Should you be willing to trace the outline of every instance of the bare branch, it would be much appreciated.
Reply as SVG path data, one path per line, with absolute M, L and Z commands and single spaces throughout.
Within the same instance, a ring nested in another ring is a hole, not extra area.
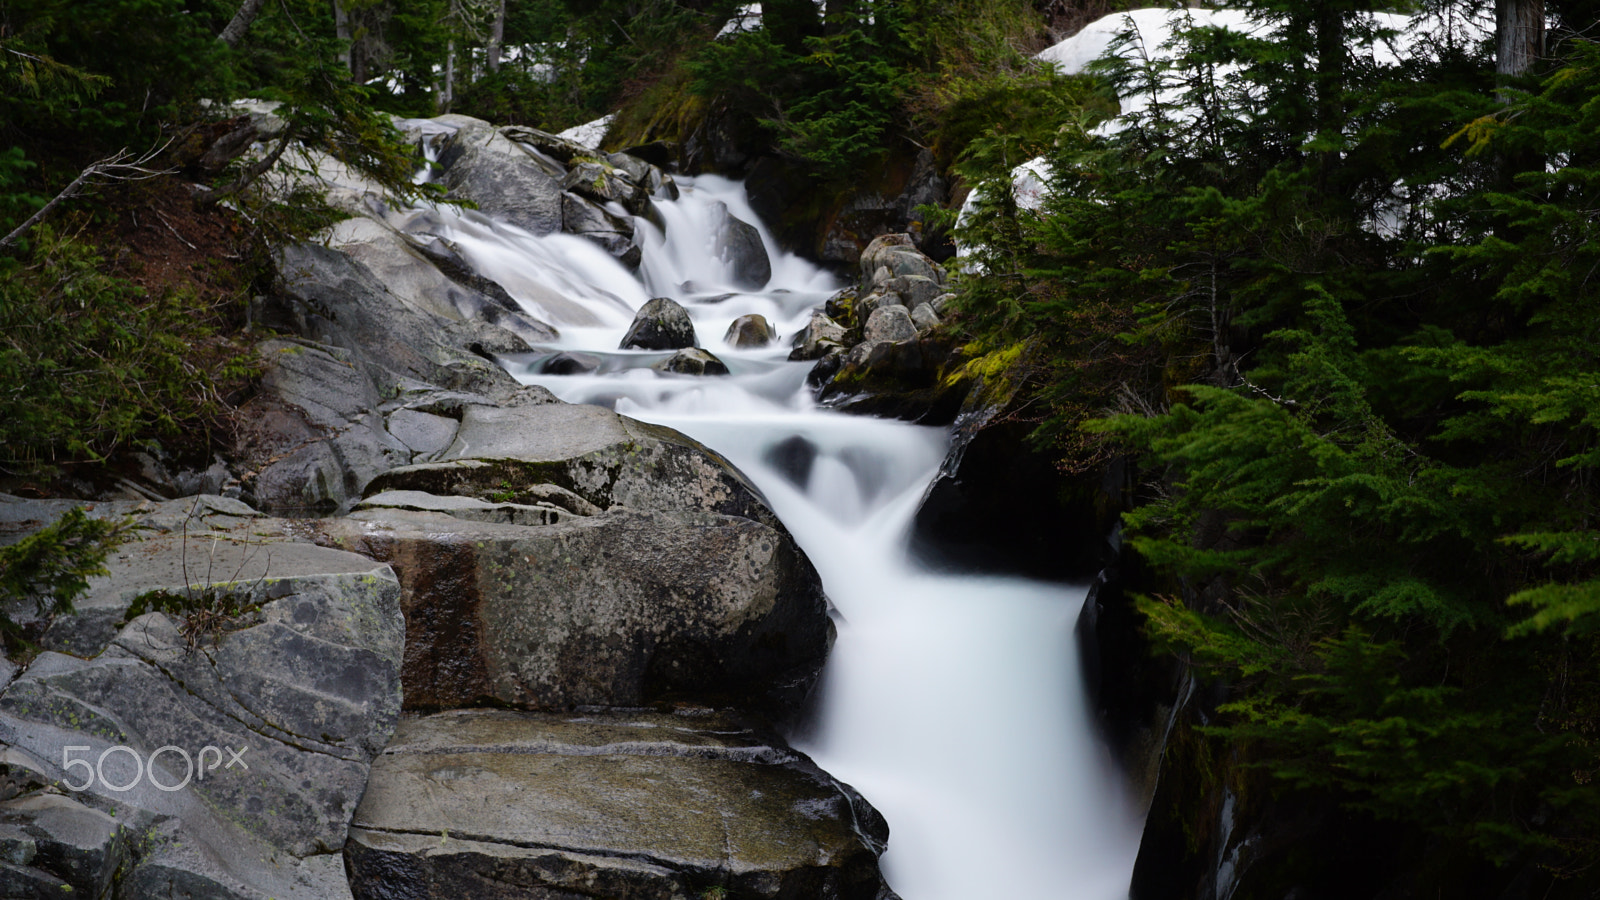
M 62 204 L 96 187 L 113 184 L 146 180 L 175 173 L 176 169 L 151 169 L 146 166 L 167 148 L 169 141 L 136 157 L 125 148 L 117 153 L 90 165 L 79 174 L 67 187 L 15 229 L 0 240 L 0 251 L 9 248 L 30 230 L 56 211 Z

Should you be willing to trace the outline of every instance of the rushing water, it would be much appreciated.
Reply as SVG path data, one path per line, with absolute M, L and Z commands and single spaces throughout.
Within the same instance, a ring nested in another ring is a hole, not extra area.
M 820 571 L 838 618 L 839 636 L 825 671 L 815 716 L 793 740 L 829 771 L 858 788 L 888 818 L 893 836 L 882 862 L 891 885 L 907 900 L 1006 898 L 1125 898 L 1138 832 L 1118 776 L 1094 733 L 1079 671 L 1073 627 L 1084 598 L 1084 589 L 1005 577 L 937 574 L 918 567 L 907 554 L 911 520 L 947 449 L 945 430 L 841 414 L 817 407 L 803 381 L 811 364 L 787 362 L 790 339 L 838 286 L 828 274 L 776 248 L 770 234 L 761 232 L 774 265 L 771 282 L 758 292 L 737 291 L 726 265 L 713 256 L 710 203 L 719 200 L 743 221 L 757 222 L 737 184 L 710 176 L 680 180 L 682 200 L 658 203 L 667 231 L 650 227 L 638 276 L 580 237 L 535 237 L 474 214 L 444 214 L 444 231 L 483 274 L 499 282 L 533 314 L 559 327 L 561 340 L 507 366 L 524 382 L 542 384 L 567 401 L 601 403 L 628 415 L 677 428 L 723 453 L 754 480 Z M 702 346 L 728 364 L 730 376 L 663 375 L 648 368 L 671 353 L 616 350 L 637 308 L 656 295 L 673 297 L 689 310 Z M 722 339 L 729 322 L 746 312 L 765 315 L 782 337 L 768 349 L 736 350 Z M 559 351 L 580 351 L 602 360 L 591 375 L 538 375 L 544 359 Z

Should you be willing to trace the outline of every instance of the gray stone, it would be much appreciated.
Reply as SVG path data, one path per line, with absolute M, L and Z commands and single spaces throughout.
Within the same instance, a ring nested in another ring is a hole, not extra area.
M 443 497 L 416 491 L 388 491 L 363 500 L 357 507 L 357 511 L 365 510 L 392 509 L 441 513 L 466 521 L 530 526 L 556 524 L 562 517 L 573 515 L 570 504 L 558 505 L 550 503 L 535 505 L 507 502 L 495 503 L 468 497 L 447 496 Z M 565 492 L 570 500 L 590 507 L 581 497 Z
M 394 501 L 375 506 L 318 525 L 326 540 L 392 563 L 403 579 L 408 627 L 405 696 L 408 709 L 444 709 L 483 704 L 558 711 L 578 706 L 636 706 L 670 695 L 715 695 L 780 706 L 798 700 L 822 663 L 832 637 L 818 576 L 788 534 L 746 518 L 683 510 L 657 512 L 615 507 L 592 517 L 498 503 L 465 504 L 454 498 Z
M 816 572 L 753 487 L 724 460 L 677 432 L 627 419 L 601 407 L 555 404 L 463 408 L 461 429 L 444 462 L 394 469 L 372 482 L 370 505 L 350 518 L 319 525 L 326 540 L 395 565 L 405 586 L 409 633 L 406 702 L 419 708 L 450 708 L 489 698 L 500 704 L 546 709 L 575 704 L 640 704 L 666 691 L 713 692 L 783 705 L 802 697 L 832 637 Z M 508 508 L 506 504 L 563 509 L 574 515 Z
M 266 324 L 349 352 L 348 362 L 365 372 L 381 395 L 391 394 L 400 380 L 408 378 L 446 388 L 489 394 L 516 389 L 515 379 L 482 355 L 486 338 L 482 323 L 468 324 L 417 305 L 389 290 L 367 267 L 344 252 L 304 242 L 281 249 L 278 254 L 278 291 L 266 311 Z
M 945 281 L 944 269 L 917 249 L 910 234 L 882 234 L 874 239 L 862 253 L 859 264 L 862 277 L 872 284 L 882 284 L 888 279 L 880 279 L 878 271 L 880 267 L 887 269 L 891 278 L 895 276 L 920 276 L 942 285 Z
M 387 418 L 388 432 L 411 450 L 413 461 L 424 462 L 437 458 L 453 441 L 460 424 L 457 420 L 408 408 L 394 411 Z
M 666 350 L 694 347 L 697 341 L 693 324 L 686 310 L 679 304 L 669 298 L 656 298 L 647 302 L 637 313 L 628 331 L 619 345 L 620 349 Z
M 615 203 L 634 215 L 648 215 L 650 204 L 649 191 L 632 179 L 626 171 L 599 160 L 588 159 L 572 165 L 562 182 L 563 188 L 602 204 Z
M 653 369 L 662 372 L 697 376 L 712 375 L 729 375 L 729 370 L 724 362 L 709 352 L 699 348 L 680 349 L 667 359 L 652 365 Z
M 539 235 L 555 232 L 561 229 L 562 167 L 553 160 L 541 159 L 499 130 L 469 126 L 460 130 L 445 142 L 438 161 L 444 171 L 442 180 L 452 196 L 474 201 L 480 210 L 496 218 Z
M 377 765 L 345 847 L 356 898 L 479 898 L 568 897 L 695 898 L 715 886 L 736 897 L 874 899 L 889 894 L 876 865 L 889 833 L 881 816 L 850 787 L 830 777 L 807 758 L 731 716 L 702 710 L 686 715 L 637 712 L 543 715 L 484 710 L 452 712 L 406 721 Z M 505 796 L 521 801 L 508 808 Z
M 650 196 L 656 199 L 677 200 L 681 194 L 673 178 L 658 167 L 626 153 L 610 153 L 605 158 L 616 168 L 624 170 L 634 182 L 644 187 Z
M 569 192 L 562 196 L 563 230 L 568 233 L 584 237 L 596 243 L 631 268 L 637 267 L 642 257 L 642 249 L 637 240 L 633 220 L 614 214 L 592 201 Z
M 219 495 L 232 478 L 232 474 L 226 462 L 219 455 L 212 465 L 203 471 L 184 470 L 177 473 L 174 477 L 179 496 L 183 497 L 199 495 Z
M 595 371 L 600 365 L 601 359 L 594 355 L 575 352 L 562 352 L 548 358 L 542 363 L 539 371 L 543 374 L 565 375 L 584 374 Z
M 903 299 L 896 293 L 879 290 L 874 290 L 860 296 L 856 301 L 854 310 L 856 321 L 864 326 L 874 312 L 881 308 L 899 306 L 903 306 Z
M 955 300 L 957 294 L 946 292 L 948 293 L 942 293 L 933 299 L 930 304 L 935 312 L 941 314 L 945 312 L 951 302 Z
M 359 217 L 338 222 L 327 234 L 327 243 L 366 268 L 394 298 L 399 308 L 390 312 L 424 318 L 424 328 L 435 327 L 434 322 L 446 323 L 445 340 L 449 345 L 474 352 L 513 353 L 526 351 L 531 344 L 555 340 L 557 330 L 527 314 L 498 284 L 477 274 L 456 250 L 430 234 L 425 241 L 371 218 Z M 408 224 L 419 228 L 427 219 L 418 216 Z
M 386 743 L 399 716 L 403 628 L 398 585 L 388 567 L 336 550 L 288 541 L 289 524 L 242 516 L 236 528 L 212 515 L 209 528 L 147 539 L 111 561 L 107 592 L 129 599 L 154 582 L 171 596 L 234 614 L 208 621 L 192 611 L 150 612 L 132 621 L 92 660 L 46 651 L 0 696 L 0 740 L 54 781 L 85 787 L 70 794 L 73 805 L 24 798 L 0 806 L 4 819 L 38 835 L 38 862 L 54 846 L 85 873 L 105 872 L 108 819 L 128 830 L 136 867 L 118 876 L 129 896 L 168 895 L 294 900 L 348 896 L 337 856 L 365 784 L 370 761 Z M 94 779 L 60 766 L 67 746 L 88 747 L 71 753 L 97 766 Z M 209 746 L 222 749 L 197 778 L 184 760 Z M 142 778 L 131 753 L 144 762 L 166 747 Z M 200 559 L 211 574 L 193 577 Z
M 381 394 L 367 373 L 347 363 L 348 354 L 334 348 L 274 339 L 256 348 L 264 367 L 258 394 L 241 407 L 235 452 L 247 468 L 242 481 L 263 508 L 339 510 L 348 507 L 368 481 L 381 472 L 413 461 L 413 450 L 389 431 L 377 409 Z
M 941 320 L 931 303 L 923 303 L 912 310 L 911 319 L 919 335 L 927 333 L 941 324 Z
M 106 813 L 86 806 L 69 797 L 54 793 L 36 792 L 0 803 L 0 843 L 8 852 L 0 853 L 9 862 L 42 870 L 92 897 L 107 896 L 114 875 L 126 854 L 120 822 Z
M 12 900 L 51 900 L 71 896 L 72 885 L 55 876 L 36 868 L 0 860 L 0 896 Z
M 845 329 L 821 310 L 814 312 L 806 327 L 798 336 L 797 345 L 789 356 L 789 360 L 816 360 L 827 354 L 829 350 L 842 346 L 845 335 Z
M 744 349 L 753 349 L 763 347 L 775 340 L 777 336 L 772 326 L 764 316 L 759 314 L 747 314 L 737 318 L 730 324 L 724 337 L 726 342 L 737 348 Z
M 184 590 L 187 585 L 203 586 L 218 583 L 252 583 L 284 573 L 309 569 L 325 573 L 359 574 L 372 570 L 372 561 L 345 554 L 331 554 L 295 538 L 282 520 L 271 520 L 238 502 L 219 497 L 196 497 L 158 503 L 97 503 L 90 515 L 113 517 L 132 514 L 138 527 L 106 560 L 107 575 L 91 577 L 87 591 L 74 601 L 75 614 L 57 617 L 38 640 L 47 649 L 88 657 L 101 653 L 116 635 L 135 596 L 156 589 Z
M 868 367 L 870 358 L 881 342 L 868 340 L 856 345 L 844 352 L 841 365 L 846 369 L 856 369 Z
M 911 275 L 897 275 L 881 283 L 881 288 L 887 292 L 893 292 L 899 296 L 903 305 L 912 310 L 919 305 L 930 302 L 945 291 L 943 286 L 932 279 L 923 276 Z
M 618 504 L 640 510 L 694 510 L 747 518 L 782 529 L 759 491 L 722 456 L 675 430 L 634 420 L 601 407 L 560 403 L 509 407 L 463 406 L 462 424 L 456 440 L 442 461 L 399 468 L 385 473 L 368 485 L 368 496 L 393 489 L 485 498 L 531 485 L 553 484 L 579 495 L 602 510 Z
M 756 290 L 765 286 L 771 277 L 771 263 L 758 231 L 754 226 L 734 216 L 722 202 L 711 203 L 711 228 L 714 235 L 712 254 L 728 265 L 735 284 L 745 289 Z
M 581 157 L 593 157 L 594 151 L 580 143 L 561 136 L 527 126 L 506 126 L 498 130 L 502 136 L 526 148 L 539 153 L 563 165 L 570 165 L 574 159 Z
M 864 328 L 865 339 L 870 342 L 914 340 L 917 336 L 917 330 L 907 309 L 903 306 L 896 305 L 881 307 L 873 311 Z

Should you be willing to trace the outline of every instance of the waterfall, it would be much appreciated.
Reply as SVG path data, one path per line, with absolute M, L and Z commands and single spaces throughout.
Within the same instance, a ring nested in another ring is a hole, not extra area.
M 706 176 L 680 179 L 681 200 L 656 202 L 665 230 L 648 222 L 637 276 L 583 238 L 557 234 L 539 238 L 472 212 L 428 211 L 434 226 L 484 275 L 498 282 L 530 312 L 561 329 L 560 340 L 504 363 L 523 383 L 540 384 L 569 402 L 594 403 L 687 433 L 725 455 L 754 481 L 818 568 L 835 609 L 839 635 L 821 682 L 815 714 L 789 736 L 797 746 L 864 794 L 888 819 L 893 834 L 882 864 L 890 884 L 907 900 L 1026 897 L 1096 900 L 1126 897 L 1140 825 L 1106 750 L 1095 736 L 1072 633 L 1086 590 L 1010 577 L 938 574 L 917 566 L 907 554 L 912 518 L 950 442 L 945 429 L 840 414 L 817 406 L 804 380 L 811 364 L 786 361 L 791 338 L 838 285 L 830 275 L 777 248 L 769 232 L 757 225 L 772 263 L 769 283 L 757 290 L 740 289 L 727 264 L 713 253 L 717 202 L 742 221 L 759 223 L 737 182 Z M 654 296 L 672 297 L 688 309 L 702 346 L 727 363 L 729 376 L 662 375 L 649 367 L 671 353 L 616 349 L 635 311 Z M 762 313 L 781 336 L 763 349 L 736 349 L 722 339 L 729 322 L 744 313 Z M 580 352 L 599 362 L 587 375 L 542 375 L 543 361 L 560 352 Z

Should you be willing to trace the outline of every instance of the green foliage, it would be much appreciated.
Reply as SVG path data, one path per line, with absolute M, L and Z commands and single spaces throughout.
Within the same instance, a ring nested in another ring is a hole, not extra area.
M 844 180 L 888 150 L 886 137 L 911 87 L 912 77 L 899 36 L 904 27 L 893 15 L 883 21 L 834 34 L 801 36 L 798 49 L 792 49 L 782 34 L 765 27 L 711 43 L 687 66 L 694 77 L 693 89 L 703 96 L 714 96 L 753 116 L 783 155 L 808 164 L 822 180 Z
M 1158 103 L 1101 131 L 1092 93 L 1041 142 L 998 132 L 973 138 L 958 163 L 980 192 L 959 236 L 974 249 L 958 305 L 976 348 L 999 348 L 1026 337 L 1036 346 L 1037 441 L 1057 449 L 1066 468 L 1103 457 L 1107 441 L 1137 454 L 1149 481 L 1126 521 L 1133 546 L 1179 594 L 1141 602 L 1151 637 L 1232 688 L 1213 732 L 1239 742 L 1284 788 L 1328 792 L 1371 814 L 1426 828 L 1448 845 L 1503 863 L 1532 861 L 1567 874 L 1600 860 L 1596 694 L 1600 691 L 1592 644 L 1600 606 L 1600 532 L 1596 528 L 1600 300 L 1591 277 L 1600 265 L 1593 159 L 1600 158 L 1600 52 L 1578 40 L 1539 86 L 1498 107 L 1490 65 L 1469 46 L 1441 46 L 1390 68 L 1328 46 L 1375 29 L 1358 7 L 1293 1 L 1268 7 L 1269 29 L 1258 40 L 1202 28 L 1178 35 L 1175 60 L 1107 65 L 1104 76 L 1122 92 L 1175 92 L 1182 104 Z M 1045 156 L 1049 193 L 1036 205 L 1012 193 L 1012 169 L 1033 153 Z
M 179 623 L 179 633 L 191 652 L 208 636 L 215 645 L 223 633 L 236 627 L 241 618 L 260 609 L 267 601 L 255 591 L 259 584 L 241 584 L 228 582 L 205 585 L 190 585 L 180 592 L 162 589 L 143 593 L 134 598 L 125 615 L 125 621 L 131 621 L 146 613 L 161 612 Z
M 55 138 L 74 136 L 88 139 L 95 146 L 153 143 L 161 125 L 177 117 L 226 77 L 222 48 L 215 39 L 210 5 L 192 11 L 183 0 L 7 0 L 0 4 L 0 34 L 14 34 L 17 45 L 0 53 L 12 59 L 0 65 L 0 78 L 25 89 L 0 91 L 0 118 L 11 138 L 42 128 L 55 129 Z
M 4 615 L 3 608 L 18 602 L 33 602 L 39 615 L 48 616 L 71 613 L 73 600 L 87 589 L 89 577 L 106 574 L 104 561 L 109 552 L 124 540 L 132 527 L 131 520 L 93 519 L 76 507 L 67 511 L 60 519 L 11 546 L 0 548 L 0 631 L 13 632 L 16 626 Z
M 99 459 L 136 438 L 202 428 L 221 410 L 214 386 L 221 379 L 242 374 L 245 364 L 232 347 L 214 343 L 215 313 L 194 308 L 194 298 L 175 294 L 152 296 L 104 270 L 103 260 L 82 244 L 41 226 L 32 262 L 23 264 L 7 260 L 0 282 L 0 448 L 0 464 L 33 466 L 63 459 Z

